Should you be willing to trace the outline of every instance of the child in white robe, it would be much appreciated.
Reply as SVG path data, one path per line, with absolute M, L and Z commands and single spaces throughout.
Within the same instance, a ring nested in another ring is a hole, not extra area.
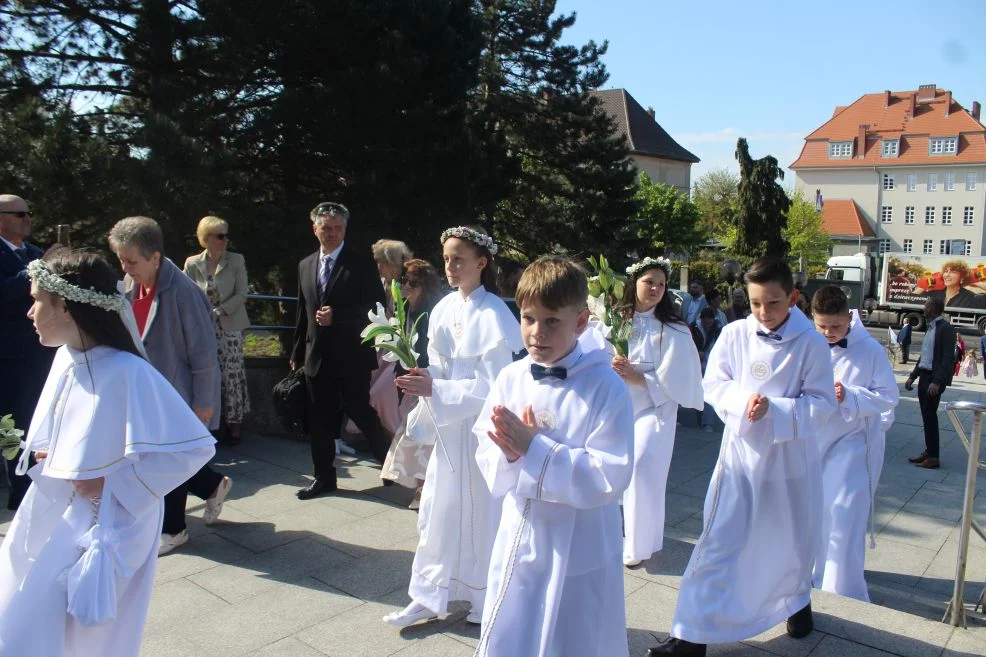
M 197 471 L 215 453 L 212 435 L 174 389 L 138 351 L 130 306 L 116 290 L 116 275 L 105 260 L 97 255 L 60 249 L 29 265 L 34 302 L 30 313 L 42 344 L 59 348 L 27 435 L 25 453 L 35 453 L 38 463 L 27 472 L 34 480 L 0 547 L 0 655 L 43 657 L 90 655 L 137 657 L 154 579 L 165 495 Z M 18 468 L 28 466 L 24 455 Z
M 666 290 L 672 263 L 664 258 L 646 258 L 626 269 L 629 278 L 622 301 L 632 322 L 632 330 L 629 341 L 629 357 L 614 356 L 612 367 L 625 380 L 633 401 L 634 419 L 634 469 L 630 484 L 623 496 L 624 540 L 623 564 L 631 569 L 663 549 L 666 485 L 673 452 L 679 405 L 699 410 L 704 406 L 700 358 L 691 333 Z
M 864 576 L 867 525 L 872 530 L 872 505 L 883 464 L 886 431 L 893 422 L 894 412 L 899 400 L 899 391 L 893 371 L 884 349 L 869 333 L 858 318 L 850 313 L 848 300 L 844 292 L 836 286 L 825 286 L 815 293 L 812 304 L 815 327 L 828 341 L 835 381 L 835 391 L 838 409 L 818 434 L 823 486 L 823 555 L 815 564 L 813 583 L 816 588 L 868 602 L 868 591 Z
M 633 413 L 629 392 L 612 369 L 609 354 L 601 349 L 584 352 L 576 340 L 588 322 L 586 275 L 579 267 L 562 258 L 544 256 L 525 269 L 515 295 L 521 315 L 521 331 L 529 356 L 506 367 L 497 379 L 474 430 L 481 443 L 476 456 L 489 490 L 504 502 L 489 575 L 486 606 L 476 657 L 626 657 L 628 653 L 621 559 L 620 497 L 630 481 L 633 459 Z
M 757 635 L 786 618 L 788 635 L 798 639 L 808 635 L 813 627 L 810 603 L 812 569 L 820 549 L 822 483 L 815 437 L 836 407 L 833 378 L 827 344 L 796 305 L 799 297 L 789 266 L 778 258 L 756 260 L 745 275 L 753 314 L 726 327 L 711 352 L 704 380 L 706 396 L 725 424 L 723 442 L 705 502 L 703 530 L 681 581 L 677 605 L 669 638 L 648 651 L 648 656 L 705 657 L 707 644 L 739 641 Z
M 407 420 L 410 438 L 435 442 L 426 473 L 419 511 L 419 541 L 412 566 L 409 594 L 412 601 L 407 607 L 383 617 L 384 622 L 400 628 L 445 614 L 449 601 L 464 600 L 472 605 L 466 621 L 477 624 L 481 623 L 488 570 L 499 511 L 483 482 L 475 460 L 477 440 L 471 431 L 493 381 L 502 368 L 513 361 L 513 353 L 522 348 L 516 319 L 495 292 L 492 262 L 497 247 L 488 235 L 467 227 L 455 227 L 442 232 L 443 256 L 448 283 L 459 289 L 445 297 L 432 309 L 428 329 L 428 369 L 413 368 L 395 381 L 405 393 L 423 398 Z

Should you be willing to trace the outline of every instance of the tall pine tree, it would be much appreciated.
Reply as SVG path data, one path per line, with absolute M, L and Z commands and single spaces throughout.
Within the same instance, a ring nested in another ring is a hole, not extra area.
M 740 167 L 740 180 L 738 192 L 738 207 L 736 215 L 736 238 L 733 249 L 739 255 L 751 258 L 766 256 L 788 257 L 789 244 L 782 234 L 787 225 L 787 212 L 791 202 L 785 191 L 776 181 L 783 180 L 784 173 L 773 156 L 766 156 L 757 160 L 751 158 L 746 138 L 739 138 L 735 155 Z

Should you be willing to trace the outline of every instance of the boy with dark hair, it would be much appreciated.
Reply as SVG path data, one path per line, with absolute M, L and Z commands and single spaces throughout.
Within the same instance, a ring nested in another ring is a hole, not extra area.
M 822 467 L 823 496 L 822 555 L 815 565 L 813 583 L 817 588 L 869 602 L 864 574 L 865 542 L 868 520 L 872 536 L 872 504 L 883 463 L 886 431 L 892 423 L 899 393 L 893 371 L 882 346 L 867 331 L 857 316 L 850 313 L 848 298 L 840 288 L 830 285 L 818 290 L 813 298 L 814 322 L 817 330 L 828 342 L 834 375 L 838 410 L 819 431 L 818 444 Z
M 813 630 L 810 602 L 812 568 L 819 549 L 821 518 L 821 478 L 815 442 L 816 433 L 836 407 L 833 379 L 826 344 L 802 312 L 794 307 L 798 299 L 789 266 L 775 257 L 757 260 L 746 273 L 752 315 L 725 327 L 710 354 L 704 380 L 706 398 L 726 424 L 722 447 L 706 499 L 703 530 L 681 581 L 678 602 L 669 638 L 648 651 L 648 656 L 705 657 L 707 644 L 740 641 L 759 634 L 786 618 L 788 635 L 801 639 Z
M 588 323 L 586 275 L 576 264 L 559 257 L 541 257 L 524 271 L 515 294 L 521 315 L 521 332 L 529 356 L 504 368 L 497 378 L 474 430 L 480 442 L 476 459 L 494 498 L 505 498 L 491 563 L 481 637 L 475 654 L 479 657 L 543 657 L 561 655 L 588 657 L 628 657 L 622 559 L 623 544 L 619 503 L 632 475 L 634 430 L 632 405 L 627 387 L 613 369 L 607 350 L 583 351 L 577 340 Z

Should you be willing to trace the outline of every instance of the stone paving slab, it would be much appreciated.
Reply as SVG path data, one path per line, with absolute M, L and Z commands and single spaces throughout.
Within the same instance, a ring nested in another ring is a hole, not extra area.
M 193 498 L 189 502 L 190 543 L 159 560 L 142 657 L 414 657 L 469 657 L 479 637 L 479 628 L 464 622 L 466 608 L 458 604 L 441 620 L 398 631 L 383 624 L 380 617 L 407 604 L 406 586 L 417 535 L 417 513 L 406 509 L 412 491 L 381 485 L 378 468 L 358 457 L 340 456 L 340 493 L 301 503 L 293 493 L 311 477 L 307 443 L 291 439 L 248 435 L 237 449 L 221 449 L 214 462 L 236 481 L 220 522 L 208 528 L 200 520 L 204 504 Z M 815 591 L 816 631 L 803 641 L 789 639 L 781 626 L 745 642 L 710 647 L 709 657 L 955 657 L 986 656 L 986 617 L 971 610 L 986 581 L 986 545 L 974 537 L 970 546 L 966 594 L 970 628 L 955 628 L 939 622 L 951 593 L 965 475 L 965 451 L 942 411 L 941 415 L 943 468 L 932 471 L 914 468 L 905 459 L 924 448 L 915 392 L 903 393 L 896 423 L 888 436 L 886 459 L 876 504 L 877 548 L 868 553 L 867 574 L 873 605 Z M 683 413 L 669 479 L 665 548 L 659 555 L 624 575 L 630 655 L 639 656 L 668 632 L 681 576 L 701 529 L 704 499 L 721 436 L 694 428 L 694 414 Z M 957 379 L 945 399 L 986 400 L 986 382 Z M 986 475 L 977 484 L 976 509 L 986 520 Z M 0 533 L 5 533 L 11 514 L 0 510 Z

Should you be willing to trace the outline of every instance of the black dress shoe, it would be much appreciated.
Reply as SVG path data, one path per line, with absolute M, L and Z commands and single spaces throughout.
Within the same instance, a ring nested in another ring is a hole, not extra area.
M 928 452 L 924 450 L 921 454 L 914 457 L 909 457 L 908 460 L 911 463 L 919 463 L 923 461 L 928 458 Z
M 301 500 L 306 500 L 311 499 L 323 494 L 327 494 L 338 490 L 336 483 L 315 478 L 309 486 L 296 492 L 296 496 Z
M 788 618 L 786 626 L 787 633 L 791 638 L 800 639 L 805 637 L 813 631 L 813 620 L 810 601 L 809 604 Z
M 664 656 L 683 657 L 706 657 L 706 645 L 688 642 L 682 639 L 669 637 L 657 646 L 650 648 L 647 653 L 647 657 L 660 657 Z

